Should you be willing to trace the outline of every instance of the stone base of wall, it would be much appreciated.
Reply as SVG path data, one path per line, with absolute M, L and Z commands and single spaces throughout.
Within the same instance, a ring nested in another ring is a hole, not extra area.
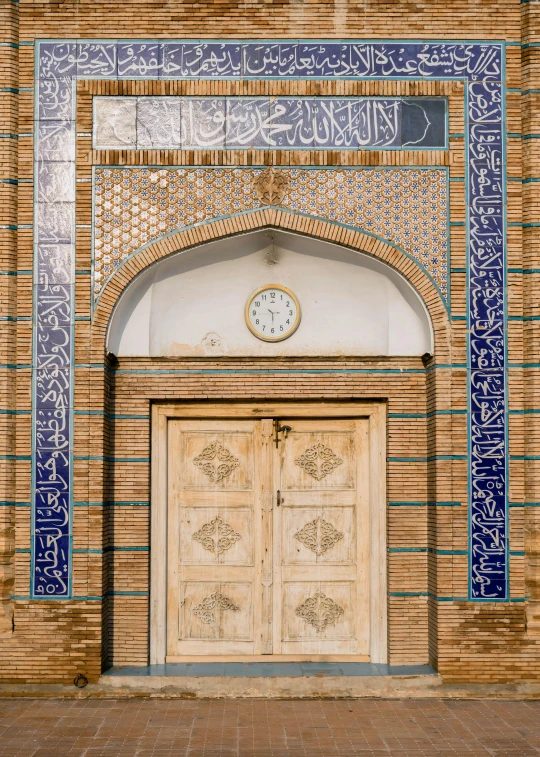
M 158 677 L 143 680 L 139 677 L 123 682 L 117 686 L 107 685 L 105 677 L 81 690 L 69 685 L 0 685 L 0 698 L 14 697 L 80 699 L 128 698 L 145 697 L 167 699 L 238 699 L 245 698 L 268 699 L 310 699 L 333 698 L 348 699 L 373 698 L 396 699 L 506 699 L 519 700 L 540 698 L 540 683 L 504 684 L 444 684 L 438 675 L 407 677 L 360 677 L 350 680 L 344 685 L 343 678 L 234 678 L 225 679 L 218 677 L 190 678 L 179 679 Z

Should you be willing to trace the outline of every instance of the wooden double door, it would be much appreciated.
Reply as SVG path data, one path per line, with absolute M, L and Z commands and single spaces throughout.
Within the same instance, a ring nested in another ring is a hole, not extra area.
M 287 659 L 370 659 L 370 615 L 374 610 L 370 591 L 370 486 L 369 419 L 361 417 L 329 418 L 168 419 L 167 468 L 167 571 L 166 661 L 178 661 L 202 656 L 215 659 L 282 658 Z

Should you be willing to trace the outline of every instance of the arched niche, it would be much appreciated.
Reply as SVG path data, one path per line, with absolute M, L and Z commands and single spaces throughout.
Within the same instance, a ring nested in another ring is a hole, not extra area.
M 169 256 L 146 269 L 130 283 L 118 301 L 110 321 L 107 339 L 108 351 L 118 356 L 167 357 L 236 356 L 417 356 L 433 352 L 433 333 L 427 309 L 414 288 L 395 270 L 371 256 L 324 241 L 285 231 L 265 229 L 207 243 Z M 256 338 L 246 327 L 244 317 L 245 302 L 253 291 L 266 284 L 282 284 L 293 290 L 301 303 L 302 320 L 299 328 L 288 340 L 268 344 Z

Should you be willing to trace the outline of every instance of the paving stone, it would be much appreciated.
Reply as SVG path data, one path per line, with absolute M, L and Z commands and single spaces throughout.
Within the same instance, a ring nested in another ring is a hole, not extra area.
M 137 700 L 74 701 L 26 699 L 22 701 L 0 699 L 0 733 L 2 757 L 187 757 L 334 757 L 532 757 L 540 754 L 536 733 L 540 719 L 540 701 L 469 701 L 415 700 L 291 701 L 231 700 L 227 701 Z

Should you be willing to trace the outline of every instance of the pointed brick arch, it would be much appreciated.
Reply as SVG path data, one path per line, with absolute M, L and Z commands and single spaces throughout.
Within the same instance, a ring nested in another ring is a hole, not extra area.
M 433 281 L 415 260 L 397 246 L 365 232 L 345 227 L 329 220 L 303 215 L 279 207 L 267 207 L 247 213 L 242 213 L 184 229 L 148 245 L 128 258 L 106 284 L 97 302 L 92 323 L 93 343 L 96 350 L 104 347 L 110 317 L 120 297 L 136 276 L 151 265 L 172 254 L 224 238 L 265 228 L 274 228 L 320 239 L 371 255 L 395 269 L 413 286 L 422 299 L 429 313 L 433 327 L 435 348 L 438 361 L 444 361 L 450 352 L 450 324 L 447 310 L 440 293 Z

